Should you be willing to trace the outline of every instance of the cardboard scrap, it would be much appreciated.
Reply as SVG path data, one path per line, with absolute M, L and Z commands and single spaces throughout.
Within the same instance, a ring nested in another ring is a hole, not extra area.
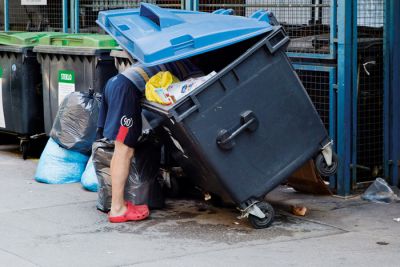
M 315 194 L 326 195 L 332 195 L 332 193 L 321 177 L 317 172 L 313 160 L 310 160 L 303 166 L 288 178 L 288 185 L 294 188 L 298 192 Z

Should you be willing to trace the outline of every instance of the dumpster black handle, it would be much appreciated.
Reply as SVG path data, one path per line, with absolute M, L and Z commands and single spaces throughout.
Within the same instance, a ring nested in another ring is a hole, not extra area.
M 241 113 L 240 118 L 240 126 L 232 131 L 231 129 L 231 131 L 224 129 L 220 130 L 218 134 L 217 135 L 217 141 L 216 139 L 217 144 L 221 149 L 228 150 L 232 149 L 236 144 L 234 140 L 239 134 L 245 131 L 252 132 L 253 132 L 258 129 L 259 123 L 259 122 L 257 118 L 254 113 L 255 112 L 250 111 L 246 111 Z
M 273 54 L 282 47 L 287 44 L 290 40 L 281 26 L 279 26 L 278 29 L 273 32 L 268 38 L 266 42 L 266 45 L 271 54 Z

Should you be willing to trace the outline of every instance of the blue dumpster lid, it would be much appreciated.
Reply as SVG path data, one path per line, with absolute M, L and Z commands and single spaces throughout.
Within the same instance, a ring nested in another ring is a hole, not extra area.
M 255 15 L 249 18 L 238 16 L 226 15 L 230 13 L 219 10 L 216 14 L 200 12 L 172 9 L 164 9 L 154 5 L 145 3 L 141 3 L 140 8 L 134 9 L 129 9 L 105 11 L 99 12 L 97 23 L 119 43 L 132 56 L 144 64 L 150 66 L 173 61 L 203 53 L 233 44 L 253 37 L 272 30 L 272 26 L 268 22 L 268 17 L 260 11 L 256 12 Z

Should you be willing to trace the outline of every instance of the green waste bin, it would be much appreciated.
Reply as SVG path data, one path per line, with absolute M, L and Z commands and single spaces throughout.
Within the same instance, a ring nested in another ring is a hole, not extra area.
M 40 64 L 38 63 L 36 53 L 33 52 L 33 47 L 38 44 L 41 38 L 53 35 L 57 35 L 57 33 L 34 32 L 0 32 L 0 131 L 3 132 L 16 135 L 20 138 L 21 150 L 25 159 L 27 157 L 29 142 L 31 136 L 43 133 L 43 108 L 41 84 Z
M 77 91 L 86 92 L 90 90 L 97 92 L 101 92 L 109 78 L 117 74 L 117 70 L 115 66 L 113 57 L 110 56 L 110 52 L 117 47 L 117 42 L 108 35 L 88 34 L 66 34 L 55 36 L 48 36 L 40 39 L 39 44 L 33 50 L 38 53 L 38 59 L 41 64 L 43 84 L 44 122 L 45 133 L 49 135 L 60 104 L 66 95 L 72 92 Z
M 122 50 L 113 50 L 110 55 L 114 58 L 115 63 L 115 67 L 116 67 L 119 73 L 121 73 L 127 68 L 133 65 L 135 62 L 127 53 L 126 51 Z

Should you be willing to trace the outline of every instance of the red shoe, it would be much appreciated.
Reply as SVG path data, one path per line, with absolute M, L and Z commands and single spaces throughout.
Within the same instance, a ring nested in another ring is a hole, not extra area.
M 137 211 L 148 212 L 149 214 L 149 209 L 147 205 L 136 205 L 128 201 L 125 202 L 126 206 L 129 206 L 134 207 L 132 208 L 139 210 Z
M 110 216 L 109 214 L 109 221 L 112 223 L 120 223 L 130 221 L 137 221 L 146 219 L 149 215 L 149 210 L 147 205 L 142 205 L 136 206 L 129 202 L 126 202 L 127 207 L 127 211 L 123 215 L 117 216 Z

